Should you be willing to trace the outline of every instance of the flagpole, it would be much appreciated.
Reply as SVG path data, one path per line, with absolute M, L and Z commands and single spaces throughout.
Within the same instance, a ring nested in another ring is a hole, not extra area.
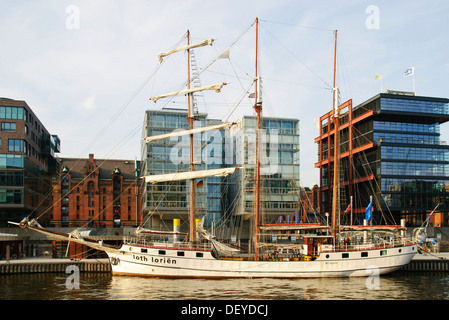
M 413 69 L 413 91 L 415 96 L 416 96 L 415 83 L 415 75 L 414 66 Z
M 351 207 L 350 207 L 351 209 L 350 214 L 351 212 L 350 217 L 350 225 L 354 224 L 353 223 L 353 196 L 350 196 L 350 203 Z

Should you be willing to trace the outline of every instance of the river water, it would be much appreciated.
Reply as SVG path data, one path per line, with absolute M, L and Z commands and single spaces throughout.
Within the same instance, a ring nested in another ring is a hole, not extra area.
M 445 310 L 449 296 L 449 273 L 399 272 L 380 277 L 364 278 L 284 279 L 228 279 L 224 280 L 172 279 L 113 276 L 107 273 L 79 273 L 74 277 L 75 273 L 66 273 L 18 274 L 0 276 L 0 313 L 9 314 L 8 310 L 15 310 L 24 318 L 36 316 L 36 312 L 78 318 L 82 314 L 91 318 L 117 318 L 129 313 L 129 317 L 175 319 L 179 318 L 202 319 L 275 319 L 290 318 L 295 315 L 300 318 L 310 317 L 321 319 L 341 314 L 348 318 L 360 318 L 362 314 L 389 320 L 394 314 L 402 318 L 415 317 L 420 309 L 438 313 Z M 356 305 L 367 302 L 376 304 L 361 307 Z M 438 305 L 432 304 L 424 300 L 437 300 Z M 348 301 L 357 306 L 348 305 Z
M 449 273 L 413 272 L 397 272 L 378 278 L 347 278 L 297 279 L 232 279 L 218 280 L 149 278 L 116 276 L 106 273 L 79 273 L 77 279 L 70 273 L 18 274 L 0 276 L 0 299 L 5 300 L 225 300 L 229 301 L 252 300 L 449 300 Z

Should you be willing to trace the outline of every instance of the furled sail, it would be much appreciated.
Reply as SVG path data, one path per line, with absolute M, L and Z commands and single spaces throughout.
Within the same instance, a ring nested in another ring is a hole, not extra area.
M 153 234 L 164 235 L 187 235 L 189 234 L 177 231 L 161 231 L 148 229 L 140 227 L 138 227 L 135 231 L 135 232 L 137 235 L 143 233 Z
M 222 86 L 228 84 L 224 82 L 222 83 L 217 84 L 196 88 L 188 89 L 170 93 L 149 98 L 151 99 L 148 99 L 156 103 L 159 99 L 171 96 L 182 95 L 183 95 L 196 92 L 209 90 L 213 90 L 217 92 L 221 92 Z
M 222 255 L 230 255 L 240 253 L 240 250 L 235 248 L 233 248 L 218 241 L 212 238 L 210 239 L 213 246 L 218 253 Z
M 163 57 L 167 56 L 180 51 L 184 51 L 190 49 L 201 47 L 208 45 L 212 45 L 212 44 L 215 39 L 209 39 L 198 43 L 184 46 L 165 52 L 158 55 L 159 61 L 159 63 L 162 63 L 163 59 Z
M 170 133 L 153 136 L 144 138 L 145 142 L 151 142 L 164 139 L 186 135 L 193 134 L 195 134 L 207 131 L 214 130 L 228 129 L 234 124 L 232 123 L 224 123 L 222 124 L 192 129 L 190 130 L 177 130 Z
M 189 179 L 202 178 L 214 176 L 218 177 L 222 176 L 226 176 L 235 172 L 235 170 L 240 169 L 240 167 L 233 167 L 231 168 L 225 168 L 206 170 L 195 171 L 183 172 L 167 174 L 144 176 L 146 183 L 154 183 L 170 181 L 186 180 Z

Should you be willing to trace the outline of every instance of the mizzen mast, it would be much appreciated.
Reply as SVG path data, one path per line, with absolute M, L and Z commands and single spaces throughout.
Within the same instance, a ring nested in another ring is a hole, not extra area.
M 337 229 L 337 211 L 338 183 L 339 178 L 338 174 L 339 168 L 339 158 L 338 160 L 339 155 L 338 151 L 339 141 L 338 136 L 339 132 L 339 121 L 340 111 L 338 105 L 338 89 L 336 86 L 336 58 L 337 36 L 337 29 L 334 32 L 334 55 L 333 78 L 333 100 L 332 104 L 334 129 L 334 160 L 333 183 L 333 188 L 332 211 L 332 221 L 333 235 L 335 240 Z
M 260 88 L 260 79 L 258 75 L 258 17 L 255 21 L 256 37 L 256 41 L 255 45 L 256 49 L 255 56 L 255 102 L 254 107 L 257 116 L 256 121 L 256 173 L 256 189 L 255 210 L 256 208 L 255 217 L 255 241 L 254 245 L 255 249 L 255 260 L 258 261 L 258 256 L 259 252 L 258 247 L 259 238 L 260 208 L 260 137 L 261 121 L 262 101 L 259 90 Z

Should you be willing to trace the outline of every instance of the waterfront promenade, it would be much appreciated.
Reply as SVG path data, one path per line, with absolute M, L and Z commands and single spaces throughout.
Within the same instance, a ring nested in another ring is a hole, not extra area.
M 33 273 L 60 272 L 66 272 L 68 266 L 77 266 L 80 272 L 110 272 L 111 268 L 108 259 L 105 258 L 101 259 L 86 259 L 76 260 L 52 258 L 25 258 L 23 259 L 16 259 L 8 261 L 4 260 L 0 260 L 0 274 Z

